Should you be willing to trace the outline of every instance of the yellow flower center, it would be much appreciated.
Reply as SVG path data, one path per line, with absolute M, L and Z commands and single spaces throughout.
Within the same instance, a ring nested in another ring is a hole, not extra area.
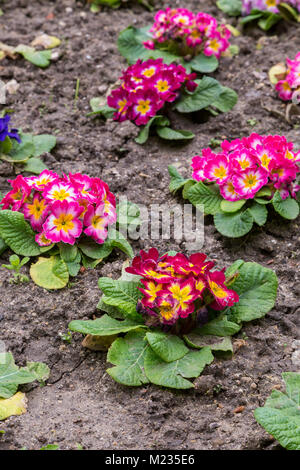
M 269 164 L 271 160 L 271 159 L 267 154 L 263 154 L 263 156 L 261 158 L 261 164 L 264 168 L 268 169 Z
M 163 286 L 160 284 L 157 285 L 153 282 L 149 282 L 148 287 L 149 288 L 145 289 L 148 294 L 150 297 L 150 301 L 152 302 L 156 299 L 157 295 L 157 292 L 161 290 Z
M 145 69 L 142 73 L 145 77 L 149 78 L 153 76 L 155 73 L 155 68 L 153 67 L 152 67 Z
M 213 39 L 210 43 L 209 45 L 211 49 L 212 49 L 217 52 L 218 51 L 220 47 L 220 43 L 216 40 L 218 39 Z
M 139 100 L 138 103 L 137 110 L 140 114 L 144 115 L 148 113 L 150 109 L 150 100 Z
M 100 215 L 96 215 L 92 217 L 92 221 L 91 222 L 92 226 L 96 229 L 102 229 L 104 226 L 104 221 L 103 217 L 99 216 Z
M 222 298 L 222 299 L 227 297 L 227 292 L 221 287 L 216 283 L 212 281 L 209 281 L 209 283 L 210 287 L 214 294 L 217 298 Z
M 118 103 L 119 112 L 121 112 L 122 113 L 127 103 L 127 101 L 125 97 L 123 100 L 119 100 Z
M 255 174 L 251 174 L 247 176 L 246 177 L 244 180 L 245 185 L 247 188 L 251 188 L 256 185 L 257 181 L 257 178 Z
M 73 229 L 74 227 L 73 219 L 73 215 L 71 214 L 66 214 L 62 213 L 58 218 L 53 221 L 54 225 L 56 226 L 58 231 L 63 230 L 66 232 Z
M 168 83 L 167 80 L 158 80 L 157 84 L 155 86 L 159 92 L 165 92 L 169 90 L 169 88 L 170 88 Z
M 239 162 L 242 169 L 247 169 L 250 165 L 249 161 L 247 160 L 240 160 L 240 162 Z
M 35 219 L 39 219 L 44 211 L 45 207 L 45 200 L 39 201 L 37 199 L 33 201 L 33 203 L 28 205 L 28 208 L 30 215 L 34 216 Z
M 55 190 L 53 193 L 53 198 L 57 200 L 63 201 L 63 200 L 67 199 L 70 194 L 63 188 L 59 189 L 61 190 Z
M 191 289 L 188 285 L 182 288 L 178 284 L 174 284 L 174 285 L 170 287 L 170 291 L 172 294 L 173 298 L 177 300 L 182 308 L 185 308 L 185 303 L 192 299 L 192 296 L 190 295 Z
M 227 172 L 224 166 L 221 166 L 217 168 L 214 171 L 214 176 L 217 178 L 222 179 L 226 177 L 227 176 Z
M 276 0 L 266 0 L 266 4 L 269 8 L 274 7 L 276 7 Z

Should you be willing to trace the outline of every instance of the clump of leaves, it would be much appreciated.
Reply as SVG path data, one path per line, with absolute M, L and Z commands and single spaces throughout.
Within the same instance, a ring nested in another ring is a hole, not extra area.
M 269 30 L 281 20 L 283 19 L 289 22 L 300 22 L 300 5 L 298 0 L 286 0 L 283 2 L 279 0 L 272 1 L 266 0 L 218 0 L 217 4 L 219 8 L 230 16 L 238 16 L 242 15 L 243 17 L 239 22 L 244 25 L 249 23 L 256 22 L 261 29 L 265 31 Z
M 153 275 L 161 278 L 164 260 L 158 259 L 156 266 L 144 256 L 144 266 L 149 271 L 144 277 L 126 273 L 118 281 L 107 278 L 99 278 L 99 286 L 103 294 L 97 307 L 105 313 L 101 318 L 86 321 L 76 320 L 69 324 L 70 330 L 90 335 L 102 344 L 111 338 L 107 359 L 113 366 L 106 371 L 118 382 L 130 386 L 137 386 L 151 382 L 161 386 L 180 389 L 194 388 L 194 384 L 190 379 L 198 377 L 206 366 L 212 362 L 215 355 L 232 354 L 231 336 L 241 329 L 243 323 L 262 317 L 274 307 L 278 284 L 275 272 L 256 263 L 249 263 L 239 260 L 227 269 L 225 285 L 217 287 L 212 284 L 215 293 L 221 295 L 221 290 L 226 291 L 227 285 L 238 295 L 239 301 L 218 311 L 208 308 L 197 310 L 196 317 L 193 312 L 168 325 L 178 309 L 178 301 L 183 309 L 185 304 L 181 300 L 180 291 L 189 297 L 186 284 L 172 291 L 176 295 L 172 301 L 169 289 L 162 292 L 151 309 L 151 314 L 146 306 L 148 301 L 155 299 L 156 292 L 162 289 L 161 281 L 149 278 Z M 186 299 L 190 308 L 192 302 L 203 302 L 201 294 Z M 191 329 L 181 328 L 192 318 Z M 134 261 L 131 266 L 138 267 L 139 261 Z M 141 305 L 142 298 L 148 300 Z M 199 273 L 199 282 L 203 279 Z
M 91 5 L 91 11 L 95 13 L 99 11 L 99 7 L 102 6 L 107 6 L 111 8 L 116 9 L 120 7 L 122 5 L 126 5 L 132 1 L 132 0 L 87 0 Z M 133 0 L 133 4 L 134 2 L 140 4 L 146 8 L 151 11 L 153 10 L 153 0 Z
M 31 258 L 27 257 L 24 257 L 21 261 L 18 255 L 10 255 L 9 260 L 10 264 L 8 265 L 2 264 L 2 267 L 12 271 L 14 271 L 12 280 L 10 282 L 20 283 L 25 282 L 29 282 L 29 278 L 28 276 L 21 273 L 20 272 L 21 267 L 25 265 L 29 260 Z
M 26 171 L 34 174 L 38 174 L 48 167 L 46 166 L 39 157 L 45 153 L 49 152 L 56 146 L 56 138 L 53 136 L 48 134 L 34 135 L 27 133 L 23 133 L 16 129 L 8 129 L 10 118 L 9 114 L 2 117 L 0 117 L 0 159 L 8 162 L 15 166 L 19 171 Z
M 284 372 L 282 377 L 286 385 L 286 392 L 284 393 L 278 390 L 273 390 L 270 397 L 267 400 L 264 406 L 256 409 L 254 415 L 259 424 L 270 434 L 284 447 L 289 450 L 300 450 L 300 374 L 295 372 Z
M 19 385 L 34 382 L 36 380 L 42 384 L 49 378 L 50 370 L 46 364 L 38 362 L 27 362 L 26 367 L 18 367 L 15 363 L 12 353 L 0 353 L 0 421 L 9 417 L 9 416 L 22 414 L 26 412 L 26 399 L 25 394 L 17 391 Z

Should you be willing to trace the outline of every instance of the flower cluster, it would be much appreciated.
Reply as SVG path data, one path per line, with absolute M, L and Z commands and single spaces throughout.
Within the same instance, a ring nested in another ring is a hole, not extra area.
M 8 115 L 6 115 L 2 118 L 0 118 L 0 142 L 3 142 L 6 138 L 7 137 L 15 139 L 19 143 L 21 143 L 21 140 L 18 134 L 18 130 L 16 129 L 11 129 L 9 132 L 8 125 L 10 120 L 10 116 Z
M 148 253 L 142 250 L 139 255 L 134 258 L 130 267 L 126 268 L 126 272 L 141 276 L 141 282 L 143 286 L 140 290 L 144 296 L 141 301 L 142 307 L 142 312 L 155 317 L 161 324 L 172 325 L 180 318 L 185 319 L 195 312 L 195 315 L 209 305 L 212 309 L 221 310 L 239 301 L 239 297 L 236 292 L 227 288 L 225 276 L 223 271 L 211 271 L 214 266 L 214 262 L 206 260 L 206 255 L 202 253 L 197 253 L 188 257 L 180 253 L 173 256 L 166 254 L 160 257 L 157 249 L 151 248 Z
M 153 40 L 144 42 L 144 46 L 149 49 L 155 49 L 157 43 L 163 43 L 171 46 L 177 44 L 180 55 L 186 55 L 192 52 L 195 55 L 201 52 L 208 56 L 214 55 L 218 58 L 229 46 L 230 31 L 223 25 L 218 26 L 216 19 L 207 13 L 200 12 L 196 15 L 189 10 L 184 8 L 172 9 L 174 8 L 166 8 L 166 10 L 160 10 L 155 16 L 155 22 L 150 30 Z
M 93 178 L 79 173 L 60 176 L 51 171 L 45 169 L 39 176 L 25 177 L 20 175 L 14 180 L 9 180 L 13 189 L 1 200 L 2 209 L 9 209 L 23 213 L 25 218 L 29 221 L 34 231 L 38 232 L 36 236 L 36 242 L 41 246 L 48 246 L 53 243 L 62 242 L 73 245 L 78 238 L 84 233 L 100 244 L 104 242 L 107 237 L 107 227 L 116 221 L 115 197 L 109 190 L 108 185 L 99 178 Z
M 202 151 L 202 156 L 195 156 L 192 161 L 193 173 L 193 178 L 199 181 L 218 184 L 222 197 L 230 201 L 234 201 L 242 199 L 252 199 L 264 187 L 270 188 L 272 194 L 278 189 L 283 200 L 290 196 L 295 197 L 300 188 L 296 181 L 297 175 L 300 171 L 297 162 L 300 162 L 300 152 L 293 152 L 293 143 L 287 141 L 285 137 L 276 135 L 262 136 L 254 133 L 247 137 L 229 142 L 225 140 L 221 145 L 222 152 L 216 154 L 207 148 Z
M 287 69 L 285 77 L 281 80 L 278 81 L 275 87 L 277 91 L 280 98 L 285 101 L 288 101 L 292 99 L 294 94 L 300 96 L 300 52 L 296 54 L 295 60 L 291 60 L 287 58 L 286 62 L 287 64 Z
M 243 0 L 242 3 L 242 12 L 245 16 L 246 15 L 250 14 L 252 10 L 256 10 L 267 11 L 271 13 L 279 13 L 279 9 L 277 7 L 281 2 L 282 4 L 284 0 Z M 284 2 L 285 3 L 295 8 L 300 12 L 300 0 L 285 0 Z
M 171 102 L 176 99 L 183 84 L 184 84 L 189 91 L 194 91 L 197 85 L 192 81 L 196 76 L 196 74 L 187 74 L 185 68 L 180 65 L 172 64 L 168 65 L 164 63 L 162 59 L 144 61 L 138 60 L 137 63 L 127 68 L 121 77 L 122 83 L 118 89 L 112 91 L 111 95 L 107 97 L 107 102 L 110 107 L 116 109 L 114 119 L 120 121 L 129 120 L 133 121 L 138 125 L 142 125 L 147 123 L 149 119 L 155 116 L 158 110 L 162 108 L 166 102 Z

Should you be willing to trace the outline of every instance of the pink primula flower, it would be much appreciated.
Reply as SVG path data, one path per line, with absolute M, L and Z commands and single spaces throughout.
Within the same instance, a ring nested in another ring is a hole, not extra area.
M 46 238 L 55 243 L 62 242 L 73 245 L 78 237 L 79 238 L 82 232 L 83 225 L 79 218 L 83 210 L 83 208 L 76 202 L 69 202 L 66 200 L 61 201 L 57 200 L 51 205 L 51 213 L 43 224 L 43 230 Z

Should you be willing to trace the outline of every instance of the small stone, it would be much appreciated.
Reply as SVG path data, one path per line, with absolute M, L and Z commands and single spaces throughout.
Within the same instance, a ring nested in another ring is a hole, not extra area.
M 251 382 L 250 388 L 254 390 L 257 389 L 257 385 L 253 382 L 252 384 Z

